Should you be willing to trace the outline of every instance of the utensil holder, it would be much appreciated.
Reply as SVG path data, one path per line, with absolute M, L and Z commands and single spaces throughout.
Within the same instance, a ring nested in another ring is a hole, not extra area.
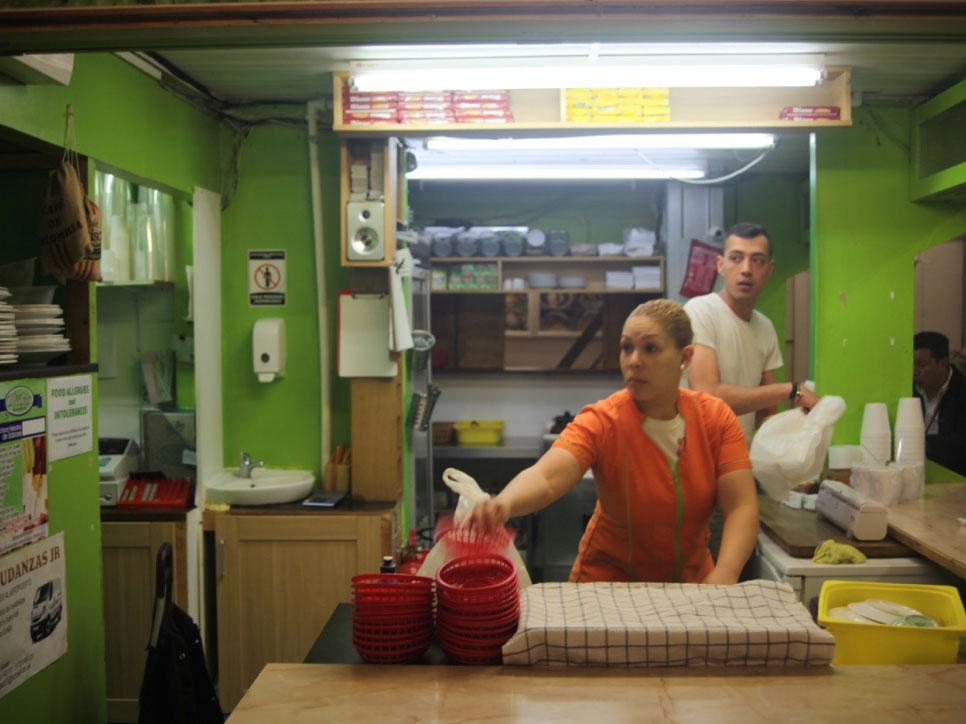
M 329 462 L 324 467 L 324 471 L 323 484 L 326 491 L 336 493 L 349 493 L 351 488 L 351 465 L 345 464 L 338 464 Z

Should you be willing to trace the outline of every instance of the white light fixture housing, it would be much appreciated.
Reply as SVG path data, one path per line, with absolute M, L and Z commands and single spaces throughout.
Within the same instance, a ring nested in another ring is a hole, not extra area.
M 406 175 L 409 180 L 493 181 L 510 180 L 645 180 L 678 178 L 689 179 L 704 178 L 704 170 L 689 168 L 664 170 L 655 168 L 639 167 L 547 164 L 549 165 L 476 164 L 472 165 L 440 164 L 421 166 Z
M 775 135 L 763 133 L 700 133 L 656 134 L 627 134 L 549 137 L 545 138 L 508 138 L 494 139 L 443 137 L 426 138 L 425 148 L 435 151 L 508 151 L 600 149 L 765 149 L 775 147 Z
M 612 58 L 597 56 L 582 59 L 568 58 L 498 58 L 487 61 L 462 59 L 398 60 L 389 65 L 372 61 L 350 62 L 351 83 L 358 91 L 406 91 L 519 89 L 602 87 L 781 87 L 814 86 L 823 78 L 823 70 L 814 64 L 798 62 L 786 56 L 767 57 L 759 55 L 744 58 L 737 56 L 684 56 L 673 58 Z

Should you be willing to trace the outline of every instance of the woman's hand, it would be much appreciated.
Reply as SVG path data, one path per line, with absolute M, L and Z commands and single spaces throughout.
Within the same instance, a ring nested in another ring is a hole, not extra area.
M 504 528 L 510 516 L 509 508 L 498 496 L 476 503 L 468 515 L 460 524 L 484 535 L 497 532 Z
M 730 585 L 737 583 L 738 575 L 718 567 L 715 567 L 705 578 L 702 582 L 704 584 Z

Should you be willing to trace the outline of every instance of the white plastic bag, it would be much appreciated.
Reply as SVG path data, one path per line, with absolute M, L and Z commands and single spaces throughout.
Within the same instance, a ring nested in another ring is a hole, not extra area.
M 833 430 L 833 425 L 845 411 L 846 407 L 844 399 L 836 396 L 824 396 L 808 414 L 799 408 L 786 411 L 769 417 L 754 436 L 751 447 L 751 458 L 754 475 L 768 496 L 777 501 L 783 500 L 789 491 L 797 485 L 814 480 L 821 474 Z
M 442 478 L 449 488 L 460 496 L 454 514 L 454 521 L 457 526 L 465 519 L 476 503 L 490 498 L 472 477 L 454 468 L 447 468 L 443 473 Z M 418 571 L 418 575 L 433 577 L 441 566 L 453 557 L 444 536 L 433 547 Z M 521 590 L 533 584 L 520 554 L 511 541 L 501 554 L 513 563 L 517 570 L 519 586 Z

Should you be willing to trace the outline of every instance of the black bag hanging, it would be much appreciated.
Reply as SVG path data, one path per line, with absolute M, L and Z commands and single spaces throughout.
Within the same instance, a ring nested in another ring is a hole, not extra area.
M 146 665 L 139 698 L 139 724 L 211 724 L 225 720 L 206 666 L 199 628 L 189 616 L 171 601 L 173 572 L 171 544 L 165 542 L 159 547 L 156 566 L 156 598 Z

